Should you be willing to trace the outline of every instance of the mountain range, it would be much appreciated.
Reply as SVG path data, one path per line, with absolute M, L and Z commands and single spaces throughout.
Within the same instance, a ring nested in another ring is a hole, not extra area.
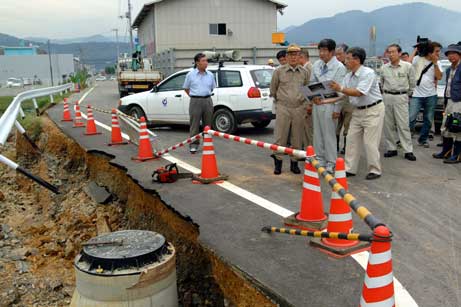
M 96 35 L 91 37 L 60 40 L 51 40 L 50 47 L 52 53 L 72 54 L 77 57 L 79 57 L 84 64 L 94 65 L 97 70 L 103 69 L 107 66 L 114 65 L 116 60 L 117 43 L 102 35 Z M 48 38 L 32 37 L 22 39 L 9 35 L 0 33 L 0 46 L 27 46 L 31 44 L 39 47 L 39 53 L 47 53 L 48 49 L 47 42 Z M 119 49 L 121 53 L 129 53 L 129 43 L 125 42 L 119 42 Z
M 461 26 L 461 13 L 425 3 L 412 3 L 385 7 L 369 12 L 355 10 L 337 14 L 333 17 L 313 19 L 299 26 L 289 29 L 286 33 L 286 39 L 291 43 L 306 44 L 315 43 L 324 38 L 334 38 L 339 44 L 344 42 L 351 46 L 357 46 L 364 47 L 367 51 L 370 44 L 370 28 L 376 25 L 376 49 L 378 54 L 382 54 L 386 46 L 391 43 L 399 43 L 407 51 L 412 51 L 412 47 L 416 42 L 416 37 L 420 35 L 441 43 L 445 46 L 451 43 L 455 43 L 461 40 L 460 30 Z

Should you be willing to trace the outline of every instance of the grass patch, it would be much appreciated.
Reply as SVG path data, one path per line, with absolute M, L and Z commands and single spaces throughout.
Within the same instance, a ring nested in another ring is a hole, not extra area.
M 0 115 L 3 114 L 15 97 L 11 96 L 0 96 Z M 22 107 L 25 113 L 34 113 L 35 115 L 35 109 L 32 100 L 27 100 L 23 102 L 22 103 Z M 50 104 L 50 98 L 49 96 L 46 96 L 42 97 L 36 98 L 37 104 L 40 110 L 44 109 L 44 108 Z M 62 96 L 58 94 L 53 95 L 54 101 L 56 103 L 57 103 L 70 96 L 70 93 L 65 92 Z
M 27 133 L 33 141 L 37 141 L 42 131 L 42 121 L 41 117 L 38 117 L 32 114 L 26 114 L 26 116 L 24 119 L 20 119 L 19 121 L 22 126 L 23 126 Z

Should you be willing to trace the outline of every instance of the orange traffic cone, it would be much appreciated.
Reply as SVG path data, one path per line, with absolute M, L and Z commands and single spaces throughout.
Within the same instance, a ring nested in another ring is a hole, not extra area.
M 85 123 L 84 125 L 81 115 L 79 103 L 80 102 L 76 101 L 75 106 L 75 116 L 73 126 L 74 128 L 81 127 L 85 127 Z
M 194 183 L 201 183 L 205 184 L 212 183 L 219 183 L 228 178 L 227 176 L 223 176 L 219 174 L 212 138 L 212 136 L 205 133 L 203 142 L 202 163 L 202 173 L 198 176 L 194 176 Z M 204 131 L 211 129 L 207 126 Z
M 124 141 L 122 137 L 121 131 L 116 110 L 117 109 L 112 109 L 112 117 L 111 136 L 111 141 L 108 145 L 110 146 L 115 145 L 119 145 L 128 144 L 128 142 Z
M 92 110 L 91 105 L 87 105 L 87 125 L 85 135 L 96 135 L 101 134 L 101 132 L 97 132 L 97 130 L 94 119 Z
M 63 117 L 61 121 L 69 122 L 73 121 L 71 115 L 69 108 L 69 106 L 67 102 L 69 100 L 66 98 L 64 98 L 64 106 Z
M 342 198 L 339 194 L 333 191 L 331 196 L 330 209 L 328 217 L 327 232 L 351 233 L 353 229 L 353 224 L 351 211 L 349 206 Z M 368 249 L 369 244 L 366 242 L 347 240 L 342 239 L 322 238 L 323 239 L 312 238 L 310 243 L 333 257 L 340 258 Z M 335 177 L 337 182 L 347 191 L 348 189 L 348 185 L 345 170 L 345 163 L 343 158 L 339 158 L 336 160 Z
M 155 159 L 154 154 L 153 156 L 152 146 L 149 139 L 149 135 L 147 131 L 147 126 L 146 121 L 144 117 L 140 117 L 140 132 L 139 137 L 138 156 L 131 158 L 134 160 L 141 161 L 145 161 Z
M 313 231 L 325 229 L 327 217 L 323 210 L 323 203 L 320 184 L 319 176 L 314 166 L 306 158 L 305 166 L 303 187 L 300 212 L 294 215 L 287 217 L 284 221 L 286 226 L 288 226 Z M 315 155 L 313 146 L 309 146 L 306 151 L 308 156 L 313 156 Z
M 395 307 L 393 276 L 391 246 L 391 234 L 388 228 L 384 226 L 377 226 L 374 230 L 370 253 L 360 301 L 360 307 L 378 306 L 389 307 Z

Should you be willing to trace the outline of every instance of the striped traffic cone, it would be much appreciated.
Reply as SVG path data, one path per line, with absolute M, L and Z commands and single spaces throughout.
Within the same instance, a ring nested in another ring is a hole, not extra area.
M 286 227 L 287 226 L 313 231 L 325 229 L 327 218 L 323 210 L 323 203 L 320 182 L 318 173 L 314 166 L 306 158 L 305 166 L 303 187 L 300 212 L 284 219 Z M 314 148 L 310 145 L 306 151 L 309 157 L 315 155 Z
M 96 135 L 101 134 L 101 132 L 97 132 L 97 130 L 93 115 L 93 111 L 92 110 L 91 105 L 87 105 L 87 123 L 85 135 Z
M 327 231 L 332 232 L 351 233 L 353 229 L 353 224 L 351 211 L 349 206 L 342 198 L 339 194 L 333 191 L 331 196 L 330 209 L 328 217 Z M 362 251 L 368 249 L 369 244 L 365 242 L 339 239 L 325 238 L 320 239 L 314 238 L 310 242 L 313 246 L 317 247 L 322 251 L 336 258 L 342 258 Z M 345 163 L 343 158 L 336 159 L 335 176 L 336 181 L 347 191 L 348 189 L 348 185 L 345 170 Z
M 202 162 L 202 171 L 200 175 L 193 177 L 195 183 L 201 183 L 205 184 L 214 183 L 219 183 L 228 178 L 227 176 L 223 176 L 219 174 L 212 138 L 212 136 L 206 133 L 205 133 L 203 141 Z M 205 127 L 205 131 L 209 130 L 209 126 Z
M 122 137 L 121 131 L 116 110 L 117 109 L 112 109 L 112 116 L 111 135 L 111 141 L 108 145 L 110 146 L 115 145 L 119 145 L 128 144 L 128 142 L 124 141 Z
M 384 226 L 377 226 L 374 230 L 370 253 L 360 302 L 360 307 L 370 307 L 374 306 L 387 307 L 395 307 L 393 276 L 391 248 L 391 234 L 388 228 Z
M 145 161 L 155 159 L 154 154 L 153 156 L 152 146 L 150 142 L 149 135 L 147 131 L 147 126 L 146 121 L 144 117 L 141 117 L 139 121 L 140 121 L 139 145 L 138 148 L 138 156 L 131 158 L 134 160 L 141 161 Z
M 76 101 L 75 106 L 75 116 L 73 126 L 74 128 L 81 127 L 85 127 L 85 123 L 84 125 L 81 115 L 79 103 L 80 102 Z
M 61 121 L 68 122 L 69 122 L 73 121 L 71 115 L 69 108 L 69 106 L 67 102 L 69 100 L 66 98 L 64 98 L 64 104 L 63 117 Z

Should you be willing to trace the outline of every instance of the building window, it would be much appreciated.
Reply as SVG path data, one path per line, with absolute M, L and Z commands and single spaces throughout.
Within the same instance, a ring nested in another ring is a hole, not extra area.
M 222 23 L 218 24 L 209 24 L 209 34 L 212 35 L 227 35 L 227 31 L 226 24 Z

